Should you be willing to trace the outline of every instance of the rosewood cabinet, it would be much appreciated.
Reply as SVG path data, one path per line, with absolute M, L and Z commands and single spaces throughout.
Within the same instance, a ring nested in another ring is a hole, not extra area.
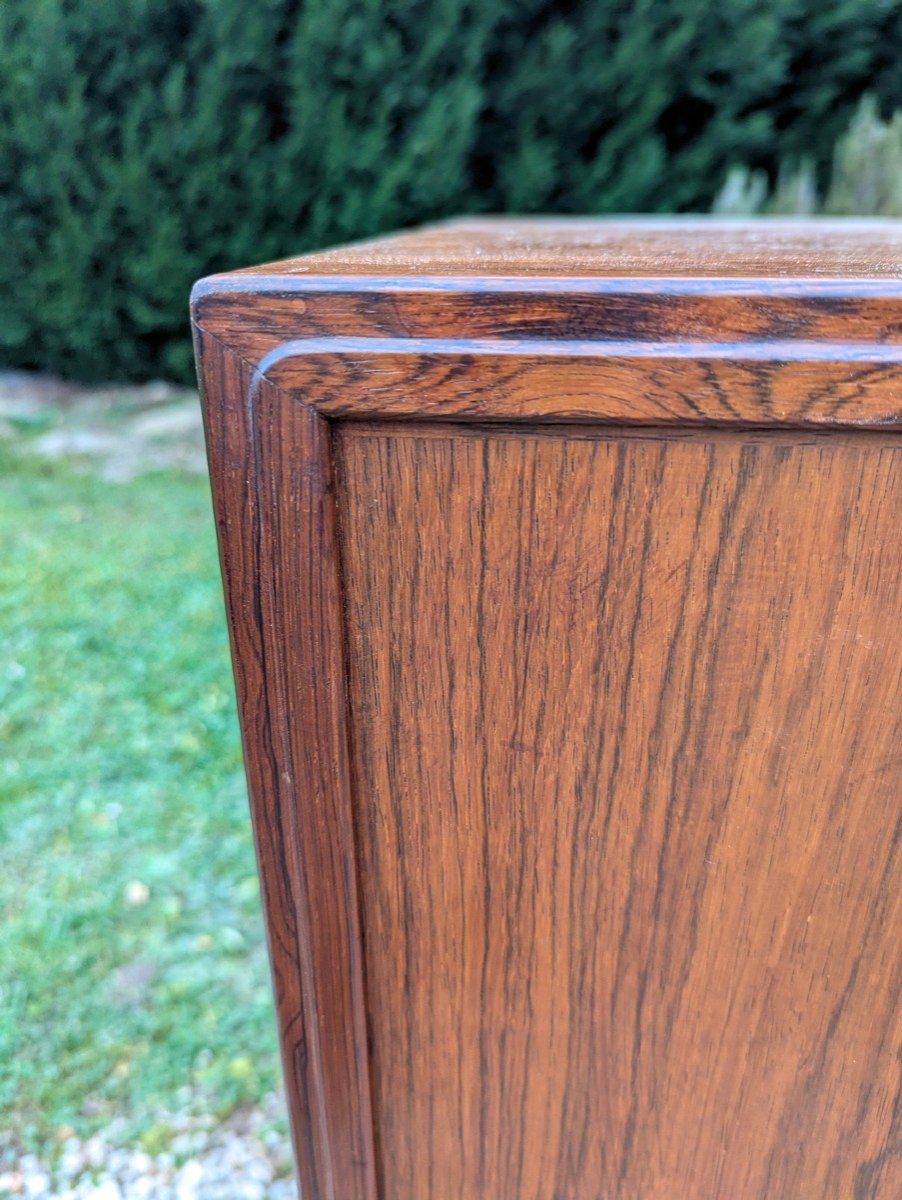
M 889 222 L 490 220 L 463 221 L 201 281 L 193 308 L 234 663 L 300 1183 L 306 1200 L 892 1200 L 902 1196 L 900 1059 L 902 686 L 902 225 Z

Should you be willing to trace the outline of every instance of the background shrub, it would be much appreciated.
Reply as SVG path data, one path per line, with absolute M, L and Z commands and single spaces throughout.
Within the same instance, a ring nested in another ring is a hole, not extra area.
M 738 164 L 731 168 L 714 202 L 714 212 L 730 215 L 747 214 L 799 215 L 826 214 L 902 217 L 902 111 L 897 111 L 887 120 L 881 119 L 873 96 L 867 94 L 860 103 L 848 128 L 837 141 L 829 175 L 820 189 L 816 164 L 807 156 L 786 160 L 780 165 L 775 184 L 771 187 L 766 171 Z
M 189 283 L 200 274 L 462 211 L 663 211 L 708 208 L 731 163 L 764 173 L 766 191 L 782 163 L 806 155 L 815 181 L 828 172 L 834 144 L 865 89 L 882 112 L 902 105 L 902 7 L 889 0 L 636 0 L 428 0 L 3 0 L 0 17 L 0 354 L 7 365 L 48 369 L 80 378 L 190 376 L 185 310 Z

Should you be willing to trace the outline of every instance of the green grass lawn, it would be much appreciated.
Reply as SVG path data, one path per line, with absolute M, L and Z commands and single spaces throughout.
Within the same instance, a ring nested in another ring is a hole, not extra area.
M 0 1131 L 13 1131 L 23 1145 L 39 1149 L 68 1126 L 81 1134 L 99 1126 L 156 1148 L 166 1139 L 165 1111 L 227 1110 L 270 1091 L 277 1083 L 277 1055 L 254 862 L 241 764 L 207 481 L 172 471 L 117 484 L 5 451 L 0 456 L 0 1074 Z

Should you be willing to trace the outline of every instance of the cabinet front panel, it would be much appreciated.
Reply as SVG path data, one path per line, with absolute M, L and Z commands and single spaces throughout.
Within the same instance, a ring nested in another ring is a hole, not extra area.
M 902 1194 L 902 1165 L 893 1152 L 893 1112 L 900 1107 L 900 821 L 902 682 L 902 453 L 893 435 L 676 434 L 341 424 L 334 431 L 347 630 L 352 768 L 378 1170 L 382 1200 L 893 1200 Z

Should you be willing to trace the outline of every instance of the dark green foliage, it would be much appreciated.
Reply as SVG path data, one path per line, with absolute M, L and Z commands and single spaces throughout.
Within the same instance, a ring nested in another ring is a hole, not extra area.
M 774 177 L 779 161 L 805 154 L 822 171 L 858 97 L 869 89 L 883 112 L 902 105 L 902 7 L 887 0 L 730 0 L 591 0 L 148 0 L 4 0 L 0 12 L 0 353 L 7 364 L 46 368 L 81 377 L 187 376 L 191 367 L 184 306 L 190 281 L 200 274 L 462 211 L 661 211 L 707 208 L 731 163 L 743 162 Z

